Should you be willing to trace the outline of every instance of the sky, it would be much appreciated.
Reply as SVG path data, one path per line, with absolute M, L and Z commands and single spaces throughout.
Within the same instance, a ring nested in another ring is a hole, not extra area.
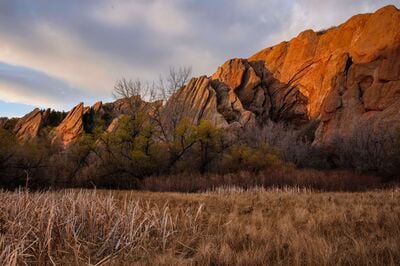
M 400 0 L 227 0 L 67 0 L 0 0 L 0 116 L 22 116 L 36 107 L 44 108 L 48 107 L 60 110 L 68 110 L 79 102 L 92 104 L 98 100 L 111 101 L 113 87 L 116 81 L 123 77 L 150 81 L 158 79 L 160 74 L 165 74 L 171 66 L 192 66 L 194 76 L 211 74 L 226 60 L 237 57 L 247 57 L 266 47 L 291 39 L 306 29 L 318 30 L 341 24 L 355 14 L 372 12 L 381 7 L 390 4 L 400 7 Z

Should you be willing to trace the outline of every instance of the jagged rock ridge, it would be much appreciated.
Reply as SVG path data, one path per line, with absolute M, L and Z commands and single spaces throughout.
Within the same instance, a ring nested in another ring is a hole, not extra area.
M 192 79 L 189 83 L 174 94 L 161 110 L 164 117 L 171 118 L 177 116 L 186 117 L 195 124 L 205 118 L 220 127 L 242 127 L 263 126 L 270 123 L 282 123 L 296 127 L 312 121 L 320 121 L 314 140 L 314 145 L 330 145 L 336 137 L 347 138 L 362 125 L 379 134 L 389 127 L 400 125 L 400 26 L 400 12 L 395 6 L 387 6 L 372 14 L 365 14 L 354 16 L 343 24 L 323 32 L 305 31 L 291 40 L 263 50 L 247 59 L 233 59 L 226 62 L 210 77 L 204 76 Z M 107 104 L 97 103 L 91 108 L 80 104 L 70 111 L 68 115 L 56 129 L 53 141 L 67 145 L 85 131 L 83 117 L 90 110 L 103 116 L 109 116 L 109 133 L 117 127 L 119 115 L 129 114 L 129 99 Z M 44 113 L 35 110 L 19 121 L 14 132 L 22 139 L 30 139 L 36 136 L 44 124 L 43 119 Z M 140 101 L 140 109 L 150 109 L 161 104 Z
M 55 135 L 52 142 L 55 143 L 59 143 L 65 146 L 75 139 L 84 132 L 83 116 L 88 110 L 87 106 L 86 108 L 82 102 L 76 106 L 69 112 L 67 116 L 62 122 L 55 130 Z
M 247 59 L 235 59 L 227 61 L 209 78 L 202 77 L 200 82 L 192 81 L 172 98 L 170 105 L 184 104 L 199 110 L 208 115 L 201 116 L 192 110 L 187 110 L 186 115 L 197 121 L 201 118 L 205 119 L 217 116 L 208 114 L 218 111 L 226 120 L 213 119 L 218 126 L 224 126 L 240 123 L 243 127 L 256 124 L 263 126 L 270 121 L 298 125 L 316 120 L 321 122 L 317 129 L 314 145 L 329 145 L 337 137 L 347 138 L 362 125 L 381 135 L 385 129 L 400 125 L 400 26 L 400 11 L 393 6 L 387 6 L 372 14 L 357 15 L 341 25 L 324 32 L 316 32 L 309 30 L 301 33 L 294 39 L 263 50 Z M 203 96 L 212 90 L 211 98 Z

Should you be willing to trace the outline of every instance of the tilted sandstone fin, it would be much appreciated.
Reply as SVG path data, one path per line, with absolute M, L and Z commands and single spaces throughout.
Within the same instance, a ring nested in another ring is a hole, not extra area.
M 101 111 L 103 106 L 103 103 L 100 101 L 97 102 L 92 106 L 92 110 L 97 113 Z
M 191 79 L 187 85 L 180 89 L 174 94 L 173 94 L 164 107 L 162 112 L 165 119 L 169 120 L 176 119 L 181 119 L 185 118 L 190 120 L 191 123 L 197 124 L 202 120 L 207 120 L 212 122 L 216 125 L 223 127 L 227 125 L 227 123 L 221 114 L 217 110 L 217 98 L 215 89 L 212 86 L 209 78 L 205 76 Z
M 14 133 L 15 133 L 17 138 L 21 141 L 28 141 L 32 140 L 37 137 L 42 126 L 43 122 L 43 118 L 42 111 L 37 108 L 19 120 L 14 129 Z
M 57 143 L 63 145 L 64 147 L 76 139 L 80 135 L 84 132 L 83 117 L 86 109 L 83 103 L 80 103 L 71 110 L 59 126 L 56 128 L 54 133 L 55 135 L 52 141 L 53 143 Z

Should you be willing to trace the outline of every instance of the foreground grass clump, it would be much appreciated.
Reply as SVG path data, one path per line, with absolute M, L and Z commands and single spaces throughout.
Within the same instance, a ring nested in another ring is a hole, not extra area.
M 261 188 L 248 190 L 228 187 L 198 194 L 161 193 L 114 191 L 67 191 L 36 193 L 14 192 L 0 192 L 0 265 L 36 264 L 87 265 L 175 264 L 220 265 L 250 265 L 273 264 L 304 265 L 370 264 L 375 265 L 395 265 L 400 263 L 400 190 L 393 189 L 358 193 L 327 193 L 295 188 L 265 190 Z

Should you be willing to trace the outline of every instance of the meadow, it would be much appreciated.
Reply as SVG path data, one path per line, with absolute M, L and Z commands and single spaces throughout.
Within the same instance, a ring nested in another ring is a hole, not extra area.
M 398 265 L 400 261 L 400 189 L 379 189 L 363 192 L 323 192 L 316 190 L 292 187 L 243 189 L 238 187 L 221 187 L 200 193 L 180 193 L 97 190 L 66 190 L 42 192 L 0 191 L 0 265 L 222 265 Z

